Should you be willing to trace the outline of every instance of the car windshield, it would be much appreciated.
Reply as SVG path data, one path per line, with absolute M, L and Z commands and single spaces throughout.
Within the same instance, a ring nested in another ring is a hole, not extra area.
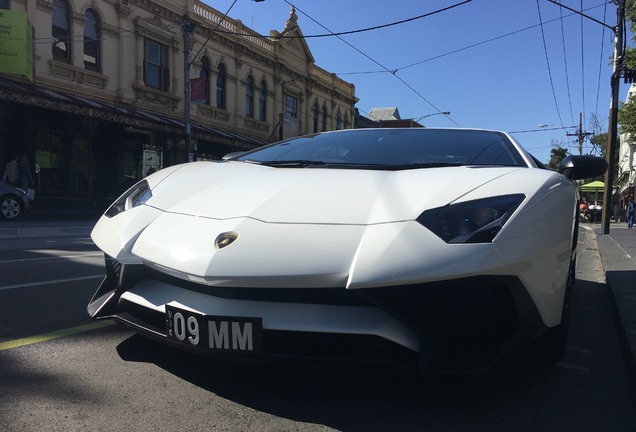
M 503 133 L 481 130 L 404 128 L 406 129 L 360 129 L 314 134 L 299 137 L 273 144 L 239 156 L 235 160 L 281 167 L 322 167 L 388 169 L 404 169 L 428 167 L 475 165 L 528 166 L 513 144 Z

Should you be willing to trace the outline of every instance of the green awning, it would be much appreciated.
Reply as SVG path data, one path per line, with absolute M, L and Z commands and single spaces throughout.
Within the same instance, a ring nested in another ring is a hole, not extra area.
M 588 183 L 580 186 L 580 191 L 583 192 L 590 192 L 603 191 L 604 189 L 604 183 L 601 181 L 593 181 L 595 182 Z

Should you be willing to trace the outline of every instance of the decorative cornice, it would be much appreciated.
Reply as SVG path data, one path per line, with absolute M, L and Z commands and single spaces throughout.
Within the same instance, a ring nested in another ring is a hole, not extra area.
M 36 2 L 36 6 L 38 10 L 51 14 L 53 14 L 55 9 L 55 7 L 53 3 L 45 0 L 37 0 Z
M 110 37 L 118 37 L 119 35 L 119 30 L 118 28 L 102 22 L 101 25 L 101 33 Z
M 133 5 L 150 12 L 154 14 L 158 18 L 164 19 L 172 23 L 181 25 L 183 17 L 182 14 L 172 10 L 170 10 L 163 6 L 151 0 L 128 0 L 129 5 Z

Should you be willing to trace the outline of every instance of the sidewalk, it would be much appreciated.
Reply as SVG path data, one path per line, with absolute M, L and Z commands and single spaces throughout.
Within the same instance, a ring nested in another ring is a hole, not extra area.
M 636 228 L 628 229 L 625 223 L 610 224 L 609 234 L 602 234 L 601 226 L 595 226 L 594 230 L 608 289 L 615 308 L 619 326 L 619 336 L 623 345 L 628 366 L 627 372 L 631 380 L 632 390 L 636 392 Z

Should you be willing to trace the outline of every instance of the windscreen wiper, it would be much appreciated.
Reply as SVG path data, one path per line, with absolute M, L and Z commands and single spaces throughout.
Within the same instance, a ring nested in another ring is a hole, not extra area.
M 322 166 L 328 163 L 318 160 L 274 160 L 272 161 L 261 161 L 255 162 L 263 165 L 275 167 L 299 167 L 318 166 Z
M 404 169 L 432 168 L 445 167 L 455 167 L 464 166 L 468 164 L 456 162 L 434 162 L 432 163 L 412 163 L 397 165 L 393 165 L 392 168 L 397 170 Z

